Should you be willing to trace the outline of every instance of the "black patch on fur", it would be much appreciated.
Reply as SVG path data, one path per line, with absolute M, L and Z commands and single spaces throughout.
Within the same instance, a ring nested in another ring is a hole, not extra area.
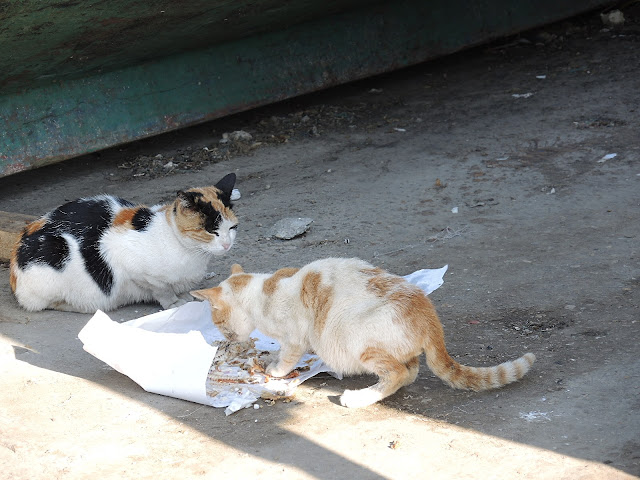
M 184 201 L 186 207 L 195 210 L 196 208 L 196 201 L 204 195 L 200 192 L 190 191 L 181 191 L 183 190 L 177 192 L 177 196 Z
M 205 218 L 204 227 L 206 231 L 213 234 L 217 232 L 219 225 L 222 220 L 222 215 L 212 208 L 210 203 L 207 203 L 208 206 L 211 207 L 211 212 L 205 214 Z
M 135 206 L 135 204 L 125 199 L 118 197 L 110 197 L 112 198 L 121 206 L 126 208 L 130 208 Z
M 204 227 L 207 232 L 212 233 L 216 233 L 220 224 L 222 220 L 222 215 L 214 208 L 210 202 L 203 201 L 201 198 L 197 198 L 195 205 L 196 210 L 200 212 L 204 217 Z
M 103 232 L 111 225 L 114 215 L 109 202 L 104 199 L 90 199 L 76 200 L 60 206 L 49 214 L 46 222 L 41 229 L 30 234 L 24 234 L 17 252 L 18 267 L 23 268 L 32 263 L 44 263 L 56 269 L 63 269 L 69 258 L 69 246 L 62 235 L 68 234 L 76 238 L 79 244 L 80 252 L 84 260 L 86 270 L 104 293 L 108 296 L 113 286 L 113 273 L 110 267 L 100 255 L 99 244 Z M 117 203 L 125 207 L 133 207 L 132 203 L 116 197 Z
M 132 225 L 134 229 L 139 231 L 143 231 L 147 229 L 153 217 L 153 214 L 149 208 L 145 207 L 140 207 L 136 212 L 133 217 L 132 221 Z
M 31 263 L 41 263 L 46 264 L 57 270 L 62 269 L 69 257 L 69 247 L 65 239 L 50 232 L 49 233 L 45 227 L 29 235 L 23 235 L 21 242 L 17 250 L 17 263 L 19 268 L 23 269 Z
M 203 195 L 201 192 L 187 191 L 179 191 L 178 196 L 187 202 L 188 207 L 194 211 L 200 213 L 204 218 L 203 226 L 206 231 L 213 234 L 217 232 L 219 225 L 222 220 L 222 215 L 214 208 L 210 202 L 203 200 Z

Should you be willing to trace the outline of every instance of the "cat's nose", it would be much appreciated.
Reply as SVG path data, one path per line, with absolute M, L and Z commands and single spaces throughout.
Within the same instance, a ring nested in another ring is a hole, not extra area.
M 223 243 L 222 246 L 225 251 L 227 251 L 231 248 L 231 244 L 229 243 Z

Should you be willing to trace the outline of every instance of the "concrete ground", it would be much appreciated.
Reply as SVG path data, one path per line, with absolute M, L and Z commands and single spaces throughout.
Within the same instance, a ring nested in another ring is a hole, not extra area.
M 236 245 L 228 256 L 211 261 L 211 269 L 222 274 L 202 285 L 217 283 L 237 261 L 248 271 L 269 271 L 329 256 L 358 256 L 398 274 L 449 265 L 444 285 L 430 296 L 442 318 L 450 352 L 463 364 L 492 365 L 530 351 L 539 358 L 528 377 L 500 390 L 476 394 L 448 388 L 423 365 L 417 381 L 378 405 L 356 411 L 343 408 L 335 400 L 342 390 L 373 383 L 371 376 L 336 379 L 322 374 L 299 387 L 294 401 L 242 410 L 226 418 L 222 410 L 144 392 L 138 385 L 83 351 L 77 335 L 91 315 L 56 312 L 27 313 L 19 308 L 9 289 L 7 265 L 0 269 L 0 477 L 16 479 L 147 478 L 449 479 L 453 478 L 620 479 L 640 476 L 640 241 L 640 9 L 636 3 L 625 10 L 627 21 L 622 29 L 604 31 L 596 13 L 411 68 L 33 171 L 0 179 L 0 210 L 39 215 L 69 199 L 105 192 L 148 204 L 169 200 L 179 188 L 210 184 L 234 170 L 242 196 L 235 208 L 241 222 Z M 267 238 L 268 229 L 281 217 L 313 217 L 311 230 L 289 242 Z M 158 305 L 134 305 L 110 313 L 116 321 L 157 311 Z M 224 132 L 249 131 L 253 140 L 218 143 Z

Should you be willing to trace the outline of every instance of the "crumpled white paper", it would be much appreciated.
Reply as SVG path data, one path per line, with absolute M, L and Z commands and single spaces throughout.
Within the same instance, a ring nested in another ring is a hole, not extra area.
M 251 405 L 264 393 L 275 395 L 291 395 L 299 384 L 317 374 L 330 371 L 316 355 L 305 355 L 298 366 L 305 369 L 298 377 L 290 379 L 278 379 L 252 384 L 213 384 L 207 379 L 218 348 L 210 344 L 224 338 L 212 323 L 208 302 L 190 302 L 178 308 L 167 310 L 122 323 L 114 322 L 103 311 L 97 311 L 78 335 L 86 351 L 136 382 L 146 391 L 215 407 L 226 407 L 226 415 Z M 438 269 L 422 269 L 404 277 L 408 281 L 417 285 L 428 294 L 441 286 L 448 265 Z M 256 349 L 266 351 L 276 351 L 280 348 L 277 342 L 255 330 L 250 337 L 256 338 Z
M 439 269 L 425 269 L 419 270 L 403 277 L 407 281 L 416 285 L 422 289 L 427 295 L 431 293 L 438 288 L 444 283 L 444 276 L 448 268 L 448 265 L 445 266 Z

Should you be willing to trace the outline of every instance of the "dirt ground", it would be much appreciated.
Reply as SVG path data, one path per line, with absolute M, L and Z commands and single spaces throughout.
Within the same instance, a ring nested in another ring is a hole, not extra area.
M 463 478 L 536 479 L 619 479 L 640 476 L 640 129 L 640 5 L 625 8 L 626 23 L 620 30 L 606 30 L 595 13 L 400 71 L 36 170 L 0 179 L 0 210 L 39 215 L 69 199 L 106 192 L 149 205 L 170 199 L 181 188 L 211 184 L 230 171 L 236 172 L 242 197 L 234 206 L 241 223 L 235 247 L 228 256 L 211 261 L 211 270 L 223 274 L 202 284 L 214 284 L 238 261 L 249 271 L 269 271 L 331 256 L 358 256 L 398 274 L 450 265 L 443 286 L 431 295 L 443 322 L 450 352 L 463 364 L 492 365 L 531 351 L 538 359 L 528 377 L 496 392 L 474 393 L 451 390 L 423 365 L 417 381 L 378 405 L 350 411 L 335 401 L 342 390 L 373 383 L 367 376 L 338 380 L 325 374 L 303 383 L 292 402 L 263 403 L 226 417 L 222 410 L 148 393 L 83 350 L 77 335 L 91 315 L 56 312 L 28 313 L 19 308 L 9 289 L 7 265 L 0 268 L 0 477 L 18 479 L 135 478 L 440 479 Z M 281 217 L 313 217 L 312 228 L 303 236 L 287 241 L 268 238 L 268 229 Z M 158 305 L 135 305 L 110 313 L 115 320 L 135 318 L 158 310 Z M 253 138 L 219 143 L 224 134 L 242 129 Z

